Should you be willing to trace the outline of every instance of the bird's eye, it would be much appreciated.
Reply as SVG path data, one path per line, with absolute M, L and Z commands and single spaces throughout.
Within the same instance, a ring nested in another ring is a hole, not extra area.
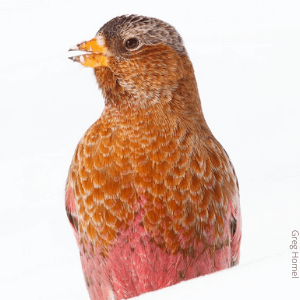
M 131 49 L 132 49 L 136 48 L 139 44 L 139 42 L 137 38 L 131 38 L 129 39 L 125 42 L 126 48 Z

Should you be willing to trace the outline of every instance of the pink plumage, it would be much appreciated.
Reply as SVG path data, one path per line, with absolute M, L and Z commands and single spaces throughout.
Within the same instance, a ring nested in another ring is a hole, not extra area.
M 71 59 L 94 69 L 98 84 L 102 90 L 106 104 L 101 117 L 90 127 L 77 146 L 69 172 L 66 190 L 66 209 L 78 243 L 83 270 L 87 287 L 92 300 L 126 299 L 233 266 L 238 263 L 241 235 L 241 218 L 237 177 L 227 154 L 211 132 L 204 119 L 193 69 L 180 36 L 173 27 L 157 19 L 131 15 L 116 18 L 105 24 L 91 41 L 80 44 L 74 48 L 91 53 Z

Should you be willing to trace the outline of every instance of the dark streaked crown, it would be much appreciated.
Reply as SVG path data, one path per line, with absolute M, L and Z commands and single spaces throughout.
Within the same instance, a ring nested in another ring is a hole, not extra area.
M 172 46 L 179 54 L 185 53 L 186 51 L 181 37 L 174 27 L 165 22 L 158 19 L 143 16 L 135 15 L 124 15 L 115 18 L 103 25 L 97 33 L 97 35 L 104 35 L 108 40 L 116 38 L 120 38 L 124 41 L 130 38 L 138 38 L 142 46 L 143 45 L 150 45 L 162 43 Z

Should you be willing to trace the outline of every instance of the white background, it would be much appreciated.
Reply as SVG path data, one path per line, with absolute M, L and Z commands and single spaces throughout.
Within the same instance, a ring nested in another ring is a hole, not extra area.
M 0 133 L 1 137 L 0 168 L 1 195 L 0 210 L 0 299 L 88 300 L 79 260 L 78 250 L 64 211 L 64 186 L 70 162 L 77 143 L 85 131 L 100 115 L 103 108 L 103 98 L 97 87 L 92 69 L 82 67 L 67 59 L 69 46 L 91 38 L 105 22 L 120 14 L 135 13 L 159 18 L 175 26 L 183 38 L 195 69 L 205 116 L 212 131 L 230 155 L 239 179 L 243 221 L 243 234 L 240 265 L 235 268 L 192 280 L 164 290 L 144 295 L 141 299 L 244 299 L 280 299 L 299 296 L 300 279 L 292 279 L 292 269 L 290 244 L 293 229 L 300 231 L 300 104 L 300 0 L 188 1 L 152 1 L 14 0 L 2 0 L 0 4 Z

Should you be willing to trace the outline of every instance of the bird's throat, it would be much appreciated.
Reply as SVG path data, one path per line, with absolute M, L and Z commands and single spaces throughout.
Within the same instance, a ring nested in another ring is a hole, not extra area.
M 209 134 L 211 133 L 207 125 L 203 115 L 196 81 L 192 64 L 186 55 L 181 57 L 182 64 L 184 68 L 182 74 L 176 81 L 170 80 L 168 85 L 163 82 L 162 84 L 154 84 L 143 88 L 143 82 L 140 82 L 136 92 L 134 87 L 138 85 L 138 82 L 129 82 L 112 72 L 110 68 L 106 67 L 95 68 L 94 70 L 98 85 L 102 91 L 105 102 L 106 108 L 116 110 L 120 116 L 124 116 L 128 120 L 132 120 L 132 115 L 141 115 L 143 119 L 148 119 L 159 126 L 168 126 L 173 122 L 179 122 L 194 130 L 198 128 L 205 131 Z

